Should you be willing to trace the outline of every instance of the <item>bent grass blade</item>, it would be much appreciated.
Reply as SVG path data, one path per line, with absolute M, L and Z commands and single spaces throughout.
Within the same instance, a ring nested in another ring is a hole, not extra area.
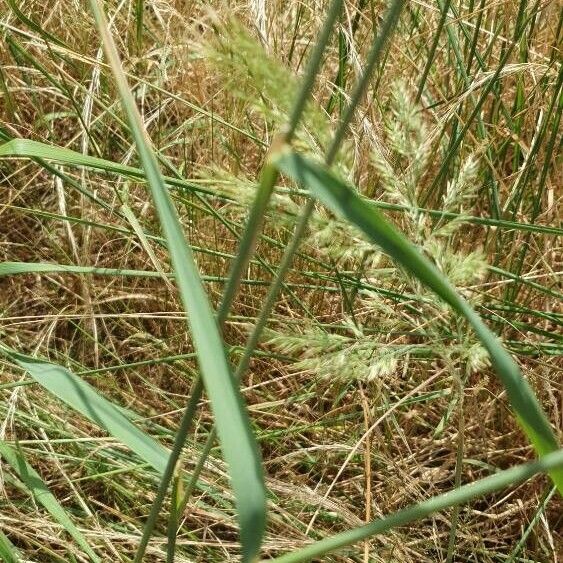
M 368 239 L 379 246 L 394 260 L 451 306 L 457 313 L 468 321 L 490 355 L 491 363 L 505 388 L 510 402 L 518 420 L 539 455 L 544 455 L 557 450 L 559 445 L 546 416 L 529 384 L 523 377 L 516 363 L 470 305 L 428 259 L 374 208 L 367 203 L 350 187 L 320 165 L 288 150 L 279 154 L 276 160 L 277 165 L 284 174 L 305 186 L 325 205 L 333 212 L 361 230 Z M 563 469 L 557 469 L 550 474 L 559 491 L 563 493 Z
M 236 502 L 244 561 L 252 561 L 258 554 L 265 528 L 266 514 L 266 496 L 261 462 L 256 440 L 252 432 L 249 417 L 239 389 L 234 380 L 226 355 L 220 331 L 206 293 L 190 247 L 185 238 L 177 212 L 170 197 L 153 150 L 124 72 L 100 2 L 96 0 L 91 0 L 90 4 L 116 84 L 142 166 L 150 188 L 163 232 L 167 241 L 170 257 L 181 299 L 188 314 L 189 324 L 201 372 L 215 418 L 222 450 L 227 463 Z
M 66 368 L 62 366 L 19 353 L 4 346 L 0 346 L 0 351 L 16 364 L 28 372 L 34 380 L 53 395 L 80 413 L 114 437 L 127 446 L 161 475 L 166 465 L 169 453 L 167 449 L 155 440 L 135 426 L 123 413 L 118 407 L 103 397 L 96 389 Z

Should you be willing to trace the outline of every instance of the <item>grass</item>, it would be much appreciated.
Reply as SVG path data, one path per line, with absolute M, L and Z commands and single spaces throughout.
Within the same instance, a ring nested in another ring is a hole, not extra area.
M 306 561 L 556 561 L 559 542 L 563 466 L 559 447 L 561 362 L 558 169 L 562 89 L 560 50 L 563 16 L 555 1 L 332 2 L 323 4 L 217 3 L 135 0 L 82 3 L 0 0 L 0 190 L 0 374 L 0 448 L 3 494 L 0 522 L 0 558 L 7 561 Z

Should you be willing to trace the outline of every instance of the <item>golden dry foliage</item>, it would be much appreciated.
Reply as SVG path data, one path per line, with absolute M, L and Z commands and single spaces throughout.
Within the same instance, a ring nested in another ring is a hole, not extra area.
M 350 528 L 532 458 L 533 451 L 514 419 L 481 345 L 465 322 L 349 225 L 318 204 L 242 387 L 264 460 L 270 512 L 263 553 L 266 558 Z M 333 169 L 390 218 L 454 284 L 504 342 L 538 396 L 556 431 L 561 431 L 562 270 L 560 211 L 561 16 L 557 2 L 462 0 L 458 2 L 408 2 Z M 112 275 L 55 272 L 0 276 L 0 341 L 7 346 L 67 366 L 133 415 L 139 427 L 169 448 L 198 370 L 180 299 L 166 275 L 170 268 L 163 236 L 146 184 L 132 176 L 33 160 L 1 158 L 0 163 L 0 262 L 46 263 L 114 269 Z M 165 176 L 182 180 L 169 189 L 213 304 L 219 303 L 269 145 L 287 118 L 307 59 L 327 9 L 327 2 L 210 2 L 178 0 L 108 1 L 104 5 L 129 83 Z M 140 166 L 87 2 L 0 0 L 0 142 L 23 137 L 125 165 Z M 132 561 L 156 488 L 155 474 L 127 449 L 33 383 L 21 369 L 0 356 L 0 438 L 20 448 L 102 561 Z M 561 501 L 546 476 L 463 505 L 456 516 L 451 509 L 321 559 L 352 562 L 516 561 L 555 562 L 561 541 Z M 355 0 L 346 4 L 293 145 L 303 153 L 322 159 L 388 2 Z M 175 561 L 239 561 L 240 555 L 234 506 L 226 467 L 218 447 L 211 451 L 191 500 L 179 519 Z M 281 177 L 272 197 L 261 238 L 224 331 L 229 358 L 236 363 L 306 200 L 304 190 Z M 28 561 L 87 561 L 84 552 L 29 494 L 14 471 L 1 462 L 0 529 Z M 213 422 L 205 397 L 181 459 L 188 475 L 194 470 Z M 146 553 L 145 561 L 166 561 L 168 503 Z M 144 11 L 141 47 L 135 34 L 139 5 Z M 450 10 L 432 51 L 444 5 Z M 152 271 L 155 277 L 142 277 L 133 271 Z M 448 545 L 454 521 L 455 542 Z

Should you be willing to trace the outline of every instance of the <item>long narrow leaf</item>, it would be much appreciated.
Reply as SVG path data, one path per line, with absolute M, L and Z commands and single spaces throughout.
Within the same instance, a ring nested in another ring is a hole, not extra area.
M 147 277 L 154 278 L 163 276 L 160 272 L 145 270 L 140 270 L 100 267 L 71 265 L 51 263 L 2 262 L 0 262 L 0 277 L 12 275 L 35 273 L 57 273 L 80 274 L 87 274 L 132 277 Z
M 145 181 L 146 177 L 143 169 L 123 164 L 102 158 L 85 155 L 67 148 L 48 144 L 32 140 L 16 138 L 0 145 L 0 157 L 20 157 L 47 160 L 78 167 L 83 167 L 100 171 L 106 173 L 110 173 Z M 184 180 L 167 176 L 163 176 L 165 183 L 170 185 L 204 193 L 212 193 L 207 190 Z
M 55 396 L 105 430 L 136 453 L 139 457 L 148 463 L 162 475 L 169 453 L 167 449 L 138 428 L 114 405 L 102 396 L 90 385 L 64 367 L 21 354 L 1 346 L 0 351 L 29 373 L 34 380 Z
M 44 274 L 53 273 L 87 275 L 104 276 L 149 278 L 160 278 L 164 277 L 172 279 L 176 276 L 173 272 L 167 272 L 161 273 L 156 271 L 118 268 L 111 268 L 92 266 L 82 266 L 70 264 L 65 264 L 34 262 L 0 262 L 0 278 L 5 276 L 31 274 Z M 228 278 L 222 276 L 202 275 L 201 278 L 203 282 L 220 283 L 228 282 Z M 269 283 L 265 280 L 256 279 L 250 278 L 244 278 L 237 282 L 242 284 L 263 286 Z M 286 288 L 301 288 L 314 289 L 319 287 L 313 284 L 286 284 Z M 324 291 L 340 291 L 335 287 L 325 286 Z
M 196 353 L 217 426 L 223 454 L 227 463 L 237 506 L 244 561 L 251 561 L 258 555 L 265 527 L 266 509 L 266 496 L 260 456 L 240 390 L 234 380 L 226 356 L 220 332 L 192 254 L 191 248 L 187 243 L 175 208 L 170 197 L 120 62 L 116 47 L 109 31 L 105 15 L 98 0 L 91 0 L 90 4 L 102 39 L 108 61 L 112 69 L 123 106 L 152 195 L 162 228 L 166 238 L 176 281 L 184 307 L 187 311 Z
M 40 476 L 34 469 L 25 459 L 23 455 L 15 449 L 11 447 L 4 441 L 0 440 L 0 456 L 10 465 L 33 496 L 70 535 L 89 557 L 93 561 L 97 563 L 101 561 L 97 556 L 89 545 L 85 538 L 72 521 L 64 509 L 58 502 Z
M 6 563 L 16 563 L 21 560 L 21 558 L 17 550 L 6 535 L 0 529 L 0 560 Z
M 372 536 L 384 533 L 389 530 L 421 519 L 447 508 L 465 503 L 473 499 L 526 480 L 539 473 L 560 471 L 563 467 L 563 448 L 547 455 L 538 461 L 517 466 L 479 480 L 443 494 L 431 498 L 426 501 L 413 505 L 365 525 L 333 536 L 319 541 L 301 549 L 276 558 L 272 561 L 279 563 L 300 563 L 314 559 L 320 561 L 319 557 L 329 552 L 352 544 Z
M 293 152 L 287 150 L 279 153 L 276 162 L 281 171 L 308 188 L 324 204 L 336 214 L 346 219 L 365 234 L 369 240 L 380 246 L 392 258 L 450 305 L 457 313 L 466 318 L 489 353 L 493 367 L 504 385 L 516 416 L 527 435 L 539 454 L 544 455 L 558 449 L 558 442 L 542 409 L 528 382 L 523 378 L 517 365 L 492 332 L 488 329 L 479 316 L 430 261 L 375 209 L 363 200 L 353 189 L 317 163 L 308 160 Z M 559 469 L 550 474 L 559 490 L 563 493 L 563 470 Z
M 142 169 L 118 163 L 105 159 L 82 154 L 67 148 L 51 145 L 32 140 L 18 138 L 6 142 L 0 146 L 0 157 L 6 157 L 40 159 L 57 162 L 68 166 L 83 167 L 134 178 L 140 181 L 145 181 L 145 174 Z M 496 219 L 488 217 L 477 217 L 468 215 L 463 217 L 466 222 L 487 226 L 538 233 L 543 233 L 555 236 L 563 236 L 563 229 L 551 226 Z M 164 180 L 167 185 L 205 194 L 213 194 L 213 192 L 186 180 L 169 176 L 164 176 Z M 438 219 L 459 217 L 460 214 L 424 208 L 415 208 L 417 212 L 428 214 Z M 370 203 L 375 207 L 399 212 L 408 210 L 405 206 L 381 201 Z
M 6 2 L 18 19 L 32 30 L 40 35 L 44 39 L 62 47 L 67 47 L 67 45 L 59 38 L 49 33 L 38 23 L 25 15 L 20 9 L 15 0 L 6 0 Z

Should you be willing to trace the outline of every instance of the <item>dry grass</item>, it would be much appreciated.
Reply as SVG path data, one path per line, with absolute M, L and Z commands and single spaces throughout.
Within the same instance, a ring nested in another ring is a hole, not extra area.
M 264 458 L 271 506 L 264 553 L 272 556 L 453 488 L 459 442 L 463 435 L 461 482 L 465 483 L 532 458 L 532 451 L 509 411 L 501 388 L 483 363 L 467 368 L 475 351 L 463 325 L 413 282 L 382 256 L 370 256 L 364 247 L 351 256 L 343 251 L 359 242 L 319 209 L 313 221 L 326 229 L 322 240 L 312 234 L 303 243 L 243 388 Z M 106 7 L 139 107 L 159 155 L 183 177 L 215 194 L 200 200 L 185 189 L 172 192 L 202 274 L 224 279 L 245 218 L 246 205 L 272 136 L 284 120 L 293 90 L 284 75 L 298 74 L 324 14 L 323 3 L 235 2 L 227 9 L 220 3 L 145 0 L 145 40 L 140 55 L 135 48 L 135 3 L 127 0 Z M 143 426 L 164 443 L 170 444 L 196 372 L 182 308 L 173 287 L 163 279 L 55 274 L 29 275 L 0 278 L 0 338 L 8 345 L 72 367 L 114 401 L 143 417 Z M 90 14 L 81 2 L 22 2 L 21 9 L 38 27 L 19 19 L 5 0 L 1 0 L 0 123 L 9 136 L 31 138 L 124 163 L 138 165 Z M 448 177 L 472 154 L 480 165 L 474 196 L 463 203 L 463 214 L 555 227 L 559 224 L 558 131 L 561 89 L 559 5 L 546 1 L 477 117 L 468 129 Z M 33 161 L 0 161 L 0 260 L 168 271 L 168 262 L 146 186 L 121 177 L 67 168 L 62 181 Z M 33 384 L 12 364 L 0 358 L 0 437 L 18 444 L 104 560 L 131 561 L 155 490 L 156 478 L 135 456 Z M 536 286 L 516 282 L 491 270 L 456 282 L 511 349 L 557 429 L 561 430 L 561 238 L 552 234 L 465 223 L 439 247 L 449 260 L 480 248 L 486 263 L 535 282 Z M 512 37 L 518 1 L 487 2 L 481 18 L 478 2 L 454 2 L 460 17 L 448 20 L 416 117 L 417 132 L 424 125 L 427 165 L 416 180 L 416 203 L 428 208 L 443 209 L 444 181 L 431 188 L 455 126 L 459 132 Z M 410 2 L 367 103 L 363 105 L 337 169 L 375 201 L 401 203 L 390 191 L 374 153 L 391 165 L 396 175 L 412 173 L 413 161 L 393 149 L 393 128 L 402 125 L 392 108 L 399 82 L 413 98 L 439 18 L 437 3 Z M 555 562 L 561 545 L 561 503 L 546 477 L 537 479 L 460 508 L 454 561 L 507 561 L 518 545 L 515 561 Z M 179 532 L 176 561 L 229 561 L 238 559 L 237 527 L 225 467 L 217 447 L 208 460 Z M 224 335 L 236 359 L 261 305 L 303 200 L 289 184 L 281 188 Z M 4 466 L 0 527 L 31 561 L 85 561 L 84 556 Z M 323 560 L 390 562 L 446 561 L 452 516 L 447 511 Z M 326 111 L 338 72 L 338 46 L 333 44 L 315 92 L 316 108 L 310 108 L 297 142 L 319 155 L 338 117 L 339 93 L 330 115 Z M 340 37 L 348 44 L 347 85 L 358 73 L 381 10 L 381 2 L 347 2 Z M 367 342 L 372 354 L 402 348 L 391 365 L 372 376 L 338 375 L 343 367 L 371 361 L 353 351 Z M 212 421 L 205 401 L 182 460 L 188 473 L 194 467 Z M 398 226 L 424 242 L 434 225 L 428 217 L 388 211 Z M 280 72 L 265 72 L 254 41 L 250 42 L 230 20 L 235 17 L 260 42 Z M 146 561 L 165 561 L 166 526 L 163 519 L 147 553 Z M 476 53 L 466 78 L 458 69 L 455 51 L 467 64 L 474 27 L 479 26 Z M 325 334 L 346 336 L 337 360 L 328 356 Z M 219 279 L 206 286 L 215 304 L 219 301 L 224 284 Z M 321 370 L 310 357 L 330 359 Z M 60 45 L 45 39 L 45 31 L 60 39 Z M 481 56 L 486 71 L 476 70 Z

